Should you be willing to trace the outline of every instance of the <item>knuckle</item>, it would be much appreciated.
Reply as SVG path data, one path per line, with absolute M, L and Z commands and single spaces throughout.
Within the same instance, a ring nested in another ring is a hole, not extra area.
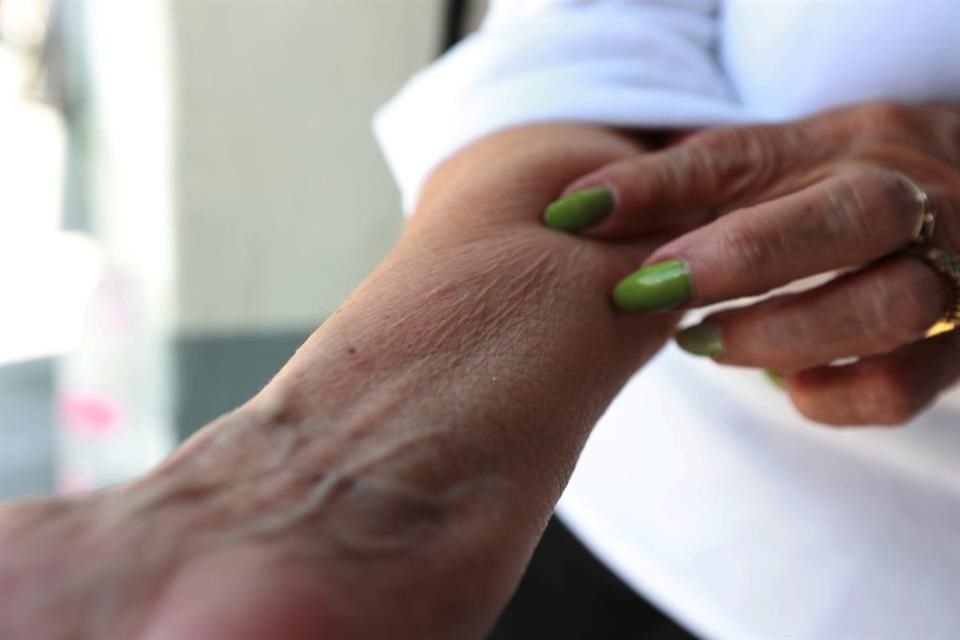
M 875 283 L 868 286 L 864 292 L 864 300 L 853 307 L 853 318 L 854 326 L 859 334 L 872 337 L 868 342 L 870 346 L 870 351 L 876 353 L 888 351 L 896 347 L 899 343 L 899 337 L 898 332 L 894 330 L 888 311 L 889 288 L 881 283 Z
M 726 258 L 725 262 L 733 267 L 732 272 L 742 274 L 743 282 L 750 282 L 764 290 L 770 278 L 777 279 L 773 269 L 778 263 L 776 256 L 782 253 L 784 242 L 783 236 L 778 233 L 776 227 L 771 231 L 768 224 L 764 224 L 764 219 L 758 216 L 748 217 L 744 215 L 739 217 L 734 224 L 723 225 L 723 229 L 718 239 L 718 245 Z
M 850 114 L 860 130 L 875 138 L 884 139 L 898 139 L 903 131 L 913 126 L 914 118 L 911 109 L 905 105 L 894 101 L 879 101 L 852 109 Z
M 889 143 L 898 146 L 904 143 L 922 143 L 928 152 L 945 160 L 949 163 L 955 164 L 960 155 L 956 141 L 960 139 L 960 115 L 945 105 L 935 103 L 919 104 L 907 104 L 894 101 L 879 101 L 865 105 L 847 108 L 845 112 L 847 116 L 846 127 L 860 132 L 869 149 L 870 144 Z
M 683 149 L 684 154 L 683 161 L 674 167 L 677 171 L 689 172 L 686 175 L 696 175 L 697 179 L 702 181 L 704 188 L 716 193 L 723 183 L 724 164 L 728 162 L 731 155 L 730 149 L 724 147 L 722 141 L 725 137 L 725 132 L 718 131 L 703 134 L 694 138 Z
M 734 198 L 742 197 L 748 189 L 753 190 L 765 186 L 781 173 L 779 168 L 778 137 L 773 126 L 745 126 L 711 129 L 695 135 L 690 140 L 691 159 L 712 182 L 712 186 L 729 194 Z
M 870 337 L 870 351 L 874 353 L 887 352 L 918 340 L 937 319 L 942 308 L 943 292 L 935 274 L 924 274 L 924 264 L 915 264 L 896 265 L 897 271 L 891 273 L 890 268 L 884 269 L 863 283 L 858 299 L 852 306 L 851 317 L 858 334 Z
M 615 183 L 621 192 L 631 194 L 635 202 L 648 202 L 652 203 L 672 200 L 671 195 L 675 193 L 682 184 L 683 175 L 674 162 L 660 162 L 644 167 L 643 179 L 639 180 L 637 170 L 641 168 L 640 164 L 629 163 L 625 162 L 621 168 Z
M 689 138 L 690 146 L 697 148 L 700 152 L 711 155 L 720 154 L 727 154 L 736 150 L 736 146 L 739 142 L 742 136 L 742 130 L 738 127 L 718 127 L 704 130 L 696 133 Z
M 887 211 L 889 215 L 883 216 L 884 220 L 878 221 L 880 226 L 887 229 L 893 242 L 901 243 L 911 240 L 914 232 L 914 228 L 920 213 L 920 203 L 918 197 L 919 186 L 904 174 L 897 171 L 885 170 L 874 170 L 869 176 L 872 192 L 877 200 L 878 211 Z
M 899 266 L 896 285 L 892 287 L 890 305 L 895 311 L 895 321 L 902 331 L 903 342 L 912 342 L 922 337 L 941 315 L 946 303 L 944 286 L 939 277 L 932 269 L 916 260 L 906 260 Z
M 904 174 L 894 170 L 876 168 L 862 173 L 860 179 L 868 189 L 885 203 L 900 212 L 910 213 L 917 209 L 918 203 L 918 186 Z
M 644 155 L 623 159 L 593 173 L 589 185 L 603 184 L 611 188 L 616 195 L 618 205 L 639 211 L 662 203 L 675 201 L 683 186 L 685 176 L 675 156 L 669 150 L 660 158 Z
M 870 346 L 870 352 L 877 353 L 889 351 L 908 341 L 902 326 L 910 320 L 901 316 L 901 312 L 894 289 L 885 278 L 871 278 L 863 287 L 859 302 L 853 306 L 853 317 L 857 333 L 871 338 L 866 341 Z
M 831 212 L 827 219 L 829 236 L 839 241 L 847 242 L 852 238 L 857 241 L 865 234 L 870 232 L 870 226 L 867 219 L 869 187 L 859 175 L 839 177 L 826 192 L 826 205 Z
M 878 255 L 894 250 L 910 239 L 916 219 L 913 214 L 918 211 L 916 188 L 908 178 L 899 172 L 878 168 L 865 168 L 837 178 L 828 192 L 828 205 L 832 213 L 831 235 L 841 241 L 863 243 L 863 247 L 875 247 L 874 252 Z

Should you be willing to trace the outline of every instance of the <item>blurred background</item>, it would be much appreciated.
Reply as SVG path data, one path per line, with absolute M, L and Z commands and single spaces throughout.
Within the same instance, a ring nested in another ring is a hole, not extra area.
M 198 427 L 249 398 L 388 251 L 401 226 L 400 199 L 371 135 L 371 115 L 416 71 L 478 22 L 486 3 L 448 0 L 0 0 L 0 498 L 87 490 L 116 483 L 145 472 Z

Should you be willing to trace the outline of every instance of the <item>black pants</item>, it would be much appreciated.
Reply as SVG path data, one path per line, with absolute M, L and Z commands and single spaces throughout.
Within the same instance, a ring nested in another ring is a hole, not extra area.
M 560 521 L 552 518 L 517 591 L 490 636 L 489 640 L 569 640 L 582 639 L 697 640 L 692 635 L 636 594 L 592 555 Z

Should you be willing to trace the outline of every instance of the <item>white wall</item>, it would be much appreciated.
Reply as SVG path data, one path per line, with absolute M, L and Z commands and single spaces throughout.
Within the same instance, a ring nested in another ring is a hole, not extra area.
M 230 2 L 171 1 L 175 94 L 175 189 L 176 331 L 194 334 L 278 330 L 313 326 L 329 314 L 387 251 L 401 225 L 398 196 L 369 131 L 371 115 L 414 70 L 431 60 L 440 39 L 441 0 L 234 0 Z

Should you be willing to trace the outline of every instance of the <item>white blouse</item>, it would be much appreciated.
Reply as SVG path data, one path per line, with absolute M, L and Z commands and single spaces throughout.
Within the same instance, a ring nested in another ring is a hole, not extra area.
M 907 428 L 831 430 L 805 421 L 759 373 L 692 358 L 670 345 L 632 380 L 597 425 L 558 509 L 566 522 L 622 578 L 701 637 L 726 639 L 821 638 L 825 640 L 960 639 L 960 391 L 949 394 Z M 480 31 L 416 76 L 376 115 L 375 130 L 410 211 L 425 177 L 442 159 L 488 132 L 523 122 L 566 119 L 648 128 L 667 128 L 792 119 L 833 106 L 885 98 L 960 102 L 960 0 L 727 0 L 496 0 Z

